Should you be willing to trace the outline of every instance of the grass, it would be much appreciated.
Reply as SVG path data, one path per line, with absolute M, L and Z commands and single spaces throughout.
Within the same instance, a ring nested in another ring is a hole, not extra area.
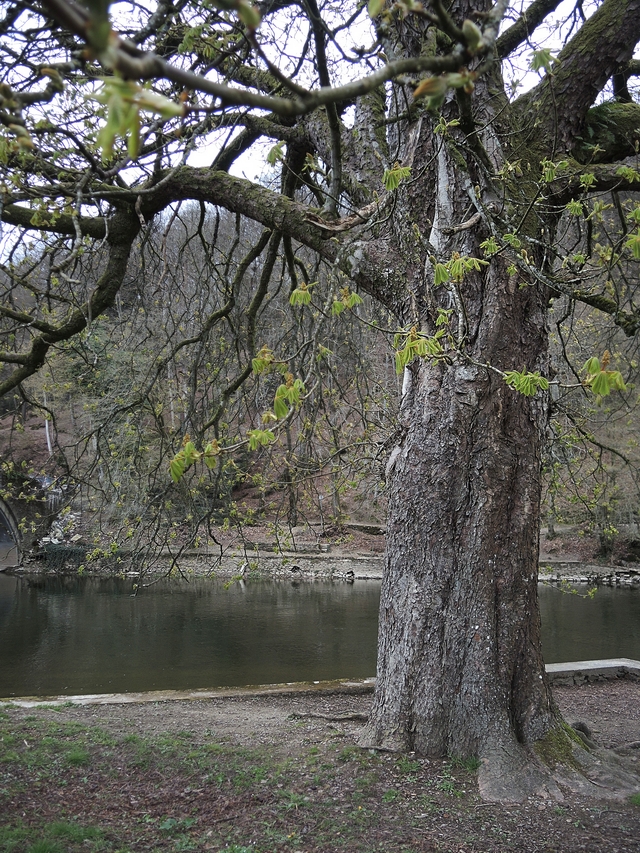
M 38 715 L 0 714 L 0 811 L 5 826 L 0 827 L 0 853 L 181 853 L 209 851 L 216 853 L 367 853 L 465 850 L 486 853 L 529 850 L 519 846 L 520 823 L 514 810 L 479 803 L 474 784 L 475 761 L 421 759 L 413 755 L 398 756 L 366 750 L 334 737 L 330 730 L 323 739 L 291 751 L 285 742 L 248 747 L 212 740 L 212 733 L 192 731 L 162 732 L 149 736 L 140 730 L 116 736 L 99 727 L 62 719 L 57 711 L 40 709 Z M 582 831 L 592 818 L 563 804 L 556 814 L 551 807 L 544 814 L 565 833 Z M 631 825 L 640 801 L 640 794 L 629 799 L 625 820 Z M 605 811 L 597 816 L 604 828 Z
M 103 849 L 102 844 L 104 833 L 99 828 L 90 825 L 86 826 L 75 821 L 58 820 L 47 823 L 43 822 L 40 826 L 34 827 L 28 826 L 20 821 L 13 827 L 0 827 L 0 852 L 5 853 L 58 853 L 66 853 L 71 850 L 97 851 Z

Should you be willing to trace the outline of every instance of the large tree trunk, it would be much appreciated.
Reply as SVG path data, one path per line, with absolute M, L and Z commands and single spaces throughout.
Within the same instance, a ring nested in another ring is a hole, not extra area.
M 437 367 L 416 363 L 410 370 L 402 405 L 403 439 L 392 455 L 388 473 L 389 503 L 387 556 L 381 603 L 377 686 L 368 735 L 375 744 L 439 755 L 478 756 L 491 762 L 492 787 L 505 772 L 520 771 L 526 757 L 520 747 L 541 740 L 558 721 L 549 690 L 541 654 L 537 583 L 541 447 L 545 416 L 544 400 L 522 398 L 489 370 L 475 366 Z M 515 365 L 523 358 L 521 326 L 511 311 L 505 311 L 502 327 L 505 358 L 510 351 Z M 535 306 L 535 293 L 515 293 L 506 278 L 491 285 L 503 291 L 503 302 Z M 528 354 L 544 355 L 544 335 L 528 345 Z M 496 363 L 496 356 L 483 350 L 486 360 Z M 491 790 L 502 799 L 508 790 Z
M 487 799 L 518 799 L 543 789 L 558 795 L 555 779 L 535 760 L 534 745 L 565 731 L 552 699 L 542 657 L 537 589 L 541 485 L 541 461 L 547 414 L 546 393 L 529 398 L 508 387 L 498 370 L 524 369 L 547 375 L 546 292 L 499 256 L 478 272 L 472 271 L 460 282 L 434 288 L 432 261 L 416 271 L 412 305 L 402 319 L 432 335 L 437 307 L 452 309 L 451 331 L 460 341 L 449 359 L 432 362 L 415 360 L 405 370 L 401 415 L 402 437 L 391 455 L 387 471 L 389 503 L 386 565 L 381 597 L 377 681 L 373 707 L 363 743 L 385 748 L 415 750 L 423 754 L 481 758 L 480 786 Z M 490 233 L 478 210 L 491 203 L 491 190 L 467 145 L 466 164 L 454 141 L 437 141 L 426 117 L 422 127 L 406 134 L 415 173 L 423 163 L 429 165 L 404 193 L 407 218 L 429 237 L 429 248 L 443 261 L 455 253 L 482 258 L 480 244 Z M 498 169 L 502 155 L 498 137 L 485 141 Z

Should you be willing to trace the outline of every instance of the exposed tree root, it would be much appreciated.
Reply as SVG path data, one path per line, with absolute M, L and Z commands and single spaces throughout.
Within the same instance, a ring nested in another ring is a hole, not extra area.
M 482 763 L 478 776 L 479 793 L 486 801 L 503 803 L 520 802 L 532 796 L 561 801 L 566 793 L 576 794 L 598 800 L 620 800 L 640 790 L 640 776 L 624 764 L 622 759 L 612 751 L 599 748 L 588 749 L 562 732 L 554 734 L 554 745 L 558 745 L 560 737 L 564 739 L 555 757 L 551 752 L 548 739 L 536 745 L 536 753 L 529 753 L 520 747 L 495 750 L 482 757 Z
M 293 713 L 289 715 L 292 719 L 303 718 L 314 718 L 326 720 L 331 722 L 335 722 L 353 720 L 366 722 L 368 719 L 368 715 L 363 713 L 353 712 L 355 713 L 347 713 L 336 715 L 329 715 L 318 713 Z

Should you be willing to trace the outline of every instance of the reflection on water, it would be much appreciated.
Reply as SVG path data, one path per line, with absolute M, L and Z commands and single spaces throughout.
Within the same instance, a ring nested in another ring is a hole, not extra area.
M 288 582 L 259 581 L 225 588 L 222 582 L 198 578 L 187 585 L 164 581 L 132 598 L 132 582 L 114 579 L 47 578 L 30 585 L 26 580 L 0 576 L 0 696 L 192 688 L 370 676 L 374 671 L 379 582 L 292 584 Z
M 380 584 L 375 581 L 333 584 L 329 582 L 302 583 L 262 580 L 225 588 L 219 580 L 197 579 L 188 584 L 163 581 L 132 598 L 132 582 L 118 579 L 43 578 L 34 581 L 0 575 L 0 696 L 64 694 L 209 687 L 370 676 L 375 674 L 377 619 Z M 540 587 L 545 661 L 552 662 L 608 657 L 640 658 L 640 590 L 601 588 L 593 600 L 584 600 L 547 587 Z
M 15 566 L 18 561 L 18 550 L 14 542 L 11 534 L 1 514 L 0 517 L 0 572 L 9 567 Z

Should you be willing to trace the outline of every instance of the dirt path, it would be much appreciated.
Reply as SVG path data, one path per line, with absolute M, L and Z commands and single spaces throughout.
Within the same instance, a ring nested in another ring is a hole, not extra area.
M 0 845 L 1 853 L 165 853 L 208 850 L 217 853 L 541 853 L 640 853 L 640 802 L 589 802 L 569 794 L 560 802 L 533 798 L 516 806 L 498 806 L 480 801 L 472 767 L 461 762 L 373 752 L 355 745 L 371 700 L 370 695 L 321 695 L 317 693 L 126 704 L 23 708 L 4 706 L 0 711 Z M 568 722 L 585 722 L 600 745 L 620 750 L 628 765 L 640 768 L 640 683 L 623 680 L 555 689 L 556 698 Z

